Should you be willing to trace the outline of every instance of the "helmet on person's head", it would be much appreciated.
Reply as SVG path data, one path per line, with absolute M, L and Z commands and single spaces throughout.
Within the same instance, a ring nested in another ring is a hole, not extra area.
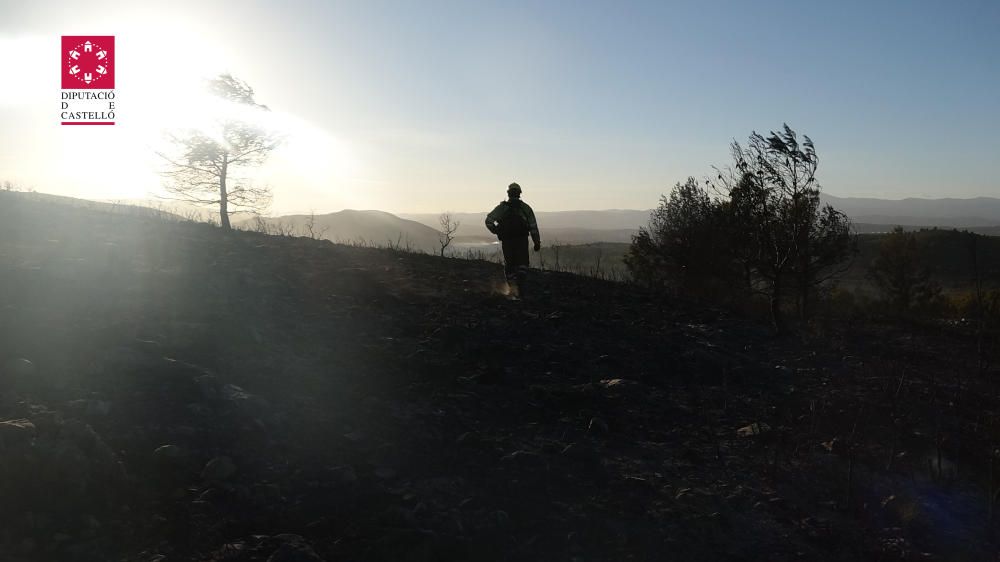
M 519 197 L 522 191 L 521 187 L 516 183 L 512 183 L 508 186 L 507 193 L 510 196 L 517 196 Z

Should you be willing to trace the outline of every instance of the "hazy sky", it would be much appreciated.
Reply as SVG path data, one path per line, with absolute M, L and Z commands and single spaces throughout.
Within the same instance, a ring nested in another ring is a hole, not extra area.
M 690 174 L 701 178 L 728 161 L 728 143 L 787 123 L 816 142 L 822 187 L 833 195 L 899 198 L 1000 196 L 995 163 L 1000 145 L 1000 1 L 753 2 L 472 2 L 201 1 L 137 2 L 0 0 L 0 175 L 49 192 L 96 198 L 141 198 L 158 189 L 154 152 L 163 127 L 208 118 L 192 92 L 202 77 L 227 70 L 249 82 L 273 112 L 288 140 L 261 175 L 275 190 L 274 212 L 376 208 L 399 212 L 475 211 L 492 208 L 513 179 L 524 186 L 524 198 L 539 210 L 653 207 L 661 193 Z M 65 34 L 114 34 L 117 52 L 118 124 L 112 127 L 63 127 L 59 125 L 59 37 Z

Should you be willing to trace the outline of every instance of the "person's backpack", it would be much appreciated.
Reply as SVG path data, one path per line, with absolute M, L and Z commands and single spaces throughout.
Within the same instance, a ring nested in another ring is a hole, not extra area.
M 499 220 L 498 232 L 501 238 L 514 237 L 526 237 L 529 233 L 528 220 L 520 202 L 513 203 L 509 201 L 505 203 L 506 208 L 504 213 Z

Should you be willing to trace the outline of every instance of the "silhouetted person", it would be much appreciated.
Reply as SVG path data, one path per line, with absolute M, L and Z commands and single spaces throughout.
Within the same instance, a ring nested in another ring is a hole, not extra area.
M 530 206 L 521 200 L 521 187 L 516 183 L 511 183 L 507 190 L 508 199 L 502 202 L 488 214 L 485 223 L 488 230 L 500 239 L 505 262 L 506 279 L 515 297 L 523 294 L 525 280 L 529 265 L 528 240 L 529 233 L 534 243 L 534 252 L 540 251 L 540 237 L 534 213 Z

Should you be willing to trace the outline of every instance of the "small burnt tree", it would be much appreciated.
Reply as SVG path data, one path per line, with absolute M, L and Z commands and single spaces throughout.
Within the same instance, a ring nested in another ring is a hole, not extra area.
M 439 224 L 441 229 L 438 234 L 440 250 L 440 256 L 444 257 L 446 249 L 452 242 L 461 222 L 454 219 L 450 213 L 446 212 L 439 215 Z
M 166 162 L 166 168 L 160 172 L 165 178 L 164 188 L 169 195 L 164 198 L 202 205 L 218 205 L 220 223 L 223 229 L 231 229 L 230 214 L 239 211 L 259 212 L 270 206 L 271 194 L 269 187 L 255 185 L 245 174 L 248 170 L 260 166 L 280 141 L 252 119 L 255 111 L 268 111 L 267 107 L 256 103 L 253 89 L 243 81 L 225 73 L 208 82 L 209 91 L 225 101 L 231 110 L 230 116 L 219 119 L 212 130 L 188 130 L 167 135 L 173 149 L 156 153 Z

